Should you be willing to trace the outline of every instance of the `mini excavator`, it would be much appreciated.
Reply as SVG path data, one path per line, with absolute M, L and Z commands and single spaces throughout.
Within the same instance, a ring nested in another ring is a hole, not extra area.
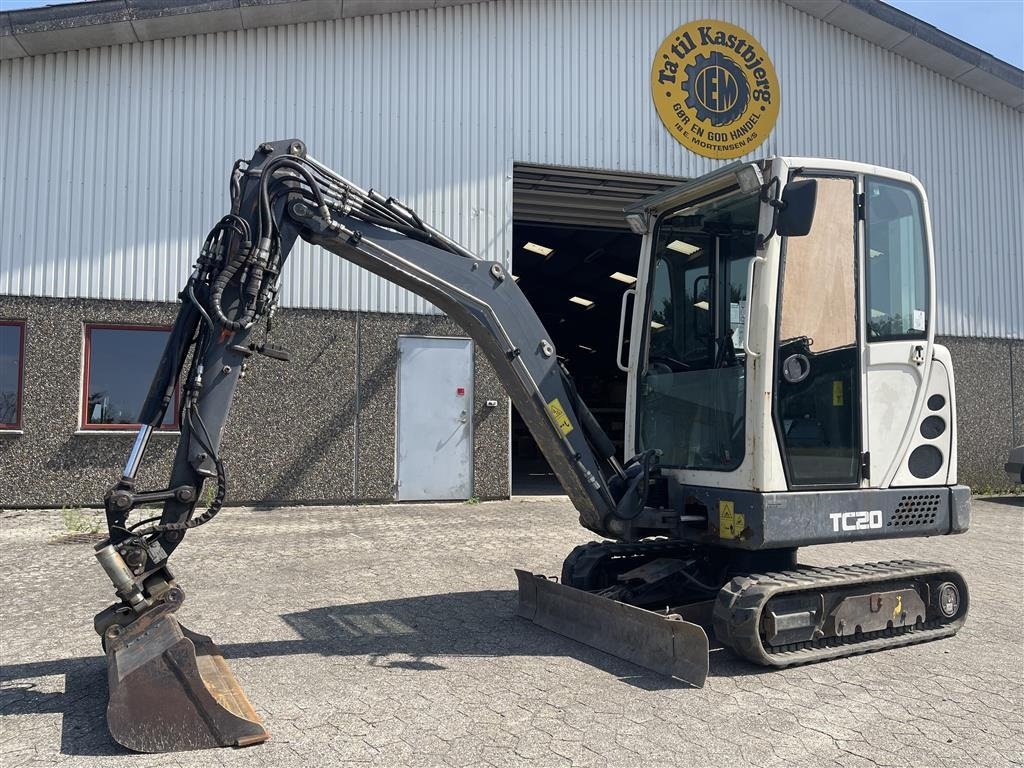
M 617 365 L 628 374 L 624 461 L 581 397 L 533 308 L 502 263 L 482 261 L 394 198 L 362 189 L 313 158 L 299 139 L 260 144 L 250 161 L 237 160 L 230 177 L 231 209 L 210 231 L 180 295 L 180 308 L 140 415 L 140 427 L 121 476 L 104 497 L 109 536 L 95 550 L 118 600 L 94 618 L 108 661 L 108 726 L 114 739 L 132 751 L 155 752 L 257 744 L 269 735 L 211 638 L 188 630 L 175 618 L 185 596 L 168 563 L 189 532 L 213 520 L 225 503 L 228 485 L 219 443 L 240 374 L 255 355 L 286 360 L 288 354 L 254 332 L 272 323 L 281 271 L 300 237 L 428 299 L 462 327 L 485 355 L 587 528 L 602 539 L 569 552 L 558 580 L 519 570 L 519 615 L 558 633 L 699 687 L 708 673 L 709 635 L 744 659 L 770 667 L 785 667 L 952 636 L 965 621 L 969 591 L 962 575 L 948 565 L 906 560 L 828 567 L 800 566 L 796 552 L 805 545 L 962 533 L 968 529 L 970 490 L 957 484 L 955 389 L 949 351 L 935 343 L 934 259 L 926 196 L 920 183 L 908 174 L 848 161 L 782 157 L 732 163 L 626 209 L 628 225 L 643 237 L 637 284 L 623 294 Z M 174 407 L 180 410 L 181 433 L 167 489 L 140 490 L 135 481 L 151 435 Z M 155 503 L 161 513 L 133 522 L 132 511 Z M 208 508 L 199 509 L 205 483 L 216 486 Z

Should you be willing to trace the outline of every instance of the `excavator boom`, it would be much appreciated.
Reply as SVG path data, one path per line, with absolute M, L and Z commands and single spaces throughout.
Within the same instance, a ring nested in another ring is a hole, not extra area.
M 639 457 L 624 469 L 615 458 L 615 448 L 579 396 L 548 334 L 528 301 L 500 263 L 483 261 L 424 223 L 416 213 L 391 198 L 361 189 L 309 156 L 301 140 L 262 143 L 250 161 L 236 163 L 231 176 L 232 208 L 210 233 L 181 295 L 182 303 L 141 414 L 141 427 L 121 477 L 105 496 L 109 538 L 97 547 L 97 556 L 121 600 L 97 615 L 95 623 L 108 655 L 110 690 L 108 724 L 118 742 L 136 751 L 165 751 L 258 743 L 268 736 L 212 640 L 183 628 L 174 617 L 185 597 L 167 565 L 170 556 L 190 530 L 211 520 L 220 510 L 227 492 L 220 439 L 243 366 L 254 353 L 285 360 L 288 352 L 253 338 L 257 324 L 264 319 L 271 331 L 279 276 L 295 242 L 300 237 L 426 298 L 459 323 L 483 351 L 580 515 L 581 524 L 603 536 L 612 517 L 635 515 L 644 505 L 653 454 Z M 167 490 L 139 491 L 134 481 L 152 432 L 162 421 L 176 385 L 181 385 L 181 434 Z M 161 516 L 130 524 L 128 515 L 141 505 L 163 503 Z M 196 509 L 205 482 L 217 484 L 213 504 L 203 512 Z

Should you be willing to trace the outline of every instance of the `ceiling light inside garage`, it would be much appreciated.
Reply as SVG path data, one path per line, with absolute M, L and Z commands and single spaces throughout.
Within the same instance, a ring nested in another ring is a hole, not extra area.
M 549 256 L 553 251 L 555 249 L 531 242 L 527 242 L 523 247 L 524 249 L 538 254 L 545 257 Z
M 586 308 L 590 308 L 594 305 L 593 301 L 588 299 L 576 296 L 569 297 L 570 302 L 577 304 Z
M 631 285 L 636 282 L 637 278 L 633 276 L 620 272 L 615 272 L 610 275 L 612 279 Z
M 678 252 L 688 256 L 693 254 L 700 250 L 700 247 L 680 240 L 674 240 L 668 244 L 667 248 Z
M 662 330 L 665 326 L 664 324 L 657 321 L 652 320 L 650 325 L 653 330 Z

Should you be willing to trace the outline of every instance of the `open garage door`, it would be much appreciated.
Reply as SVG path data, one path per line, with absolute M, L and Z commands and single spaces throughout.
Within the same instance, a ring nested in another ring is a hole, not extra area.
M 624 438 L 626 375 L 618 369 L 615 359 L 622 292 L 635 286 L 641 238 L 629 230 L 622 209 L 639 200 L 680 183 L 680 179 L 523 164 L 514 165 L 512 272 L 550 334 L 558 353 L 576 379 L 580 393 L 621 453 Z M 520 417 L 512 411 L 512 489 L 514 494 L 561 493 L 560 487 Z
M 513 172 L 513 221 L 534 222 L 579 227 L 595 226 L 618 229 L 628 229 L 623 214 L 623 209 L 644 198 L 680 184 L 682 180 L 674 177 L 632 174 L 619 172 L 516 163 Z

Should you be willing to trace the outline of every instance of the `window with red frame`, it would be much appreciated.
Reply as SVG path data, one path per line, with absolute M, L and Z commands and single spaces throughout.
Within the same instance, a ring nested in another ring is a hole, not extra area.
M 25 326 L 24 321 L 0 320 L 0 430 L 19 430 L 21 425 L 24 349 L 24 330 Z
M 82 429 L 123 429 L 138 426 L 138 418 L 170 332 L 168 327 L 124 325 L 86 324 L 85 329 L 84 381 Z M 174 402 L 165 415 L 161 429 L 178 430 L 178 392 L 176 388 Z

